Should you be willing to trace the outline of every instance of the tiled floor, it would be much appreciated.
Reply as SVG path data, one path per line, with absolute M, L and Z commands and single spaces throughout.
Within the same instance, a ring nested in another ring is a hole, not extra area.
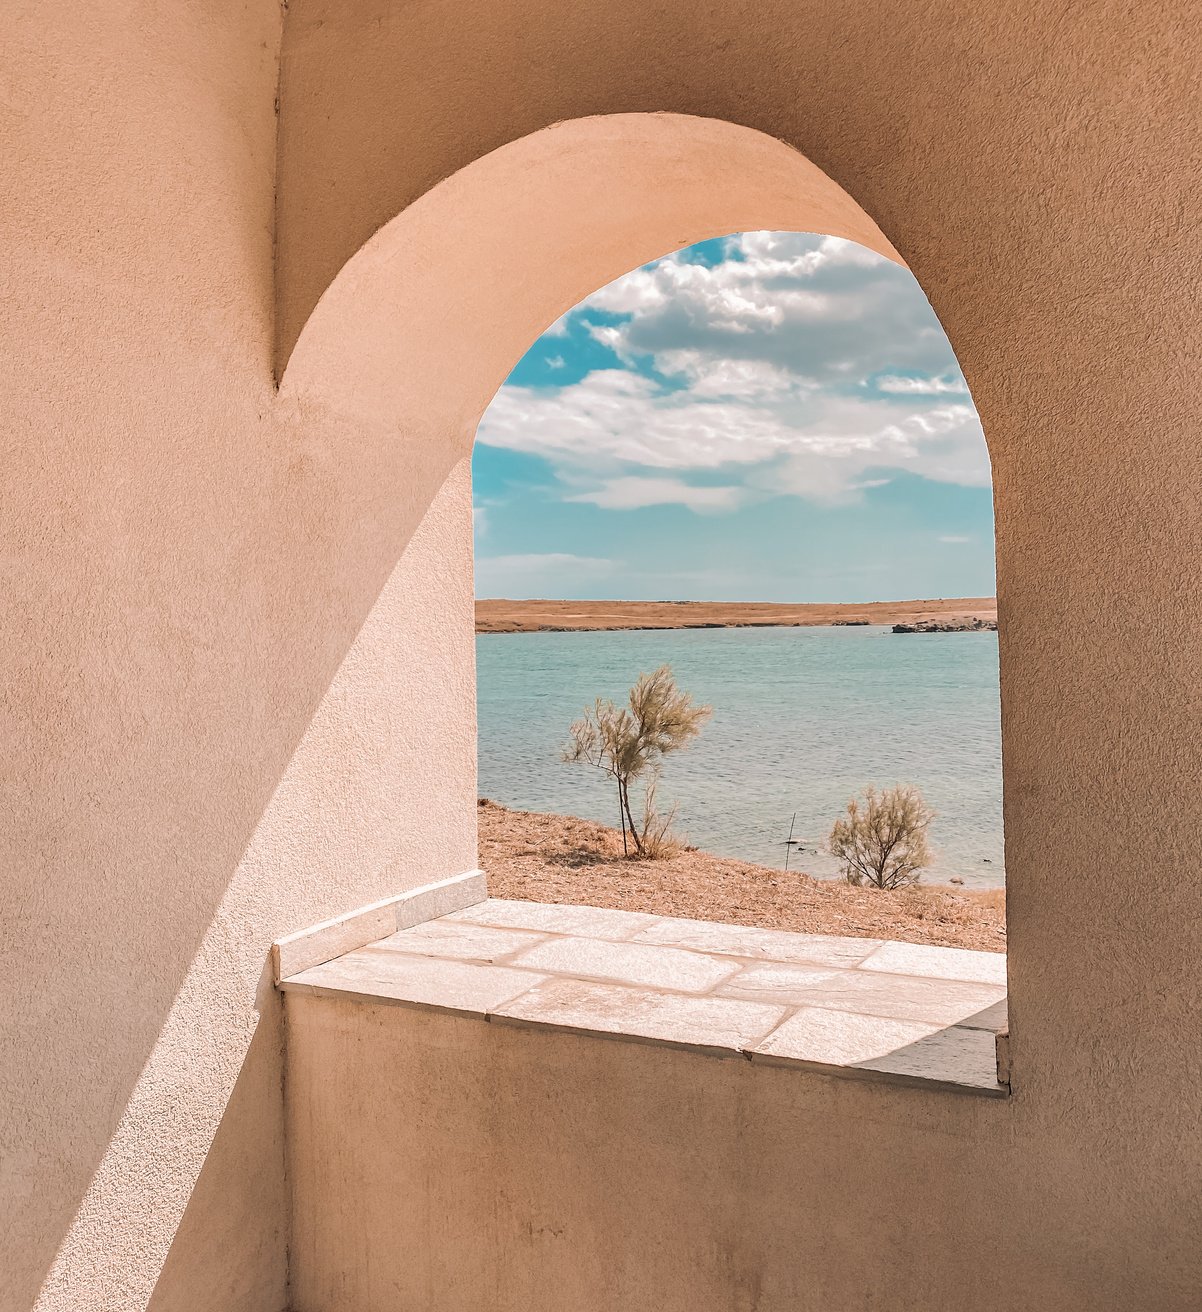
M 466 1012 L 494 1022 L 552 1027 L 677 1045 L 764 1061 L 809 1066 L 844 1075 L 930 1083 L 999 1095 L 1008 1091 L 997 1080 L 995 1034 L 1006 1029 L 1004 955 L 891 942 L 801 934 L 600 909 L 490 899 L 471 908 L 420 924 L 281 981 L 283 988 Z

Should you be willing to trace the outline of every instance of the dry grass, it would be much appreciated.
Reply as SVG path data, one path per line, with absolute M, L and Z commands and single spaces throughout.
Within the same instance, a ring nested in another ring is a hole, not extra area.
M 577 817 L 515 811 L 481 798 L 478 811 L 480 860 L 494 896 L 554 903 L 592 905 L 804 932 L 890 939 L 1004 952 L 1006 943 L 1004 889 L 970 890 L 938 885 L 921 885 L 893 892 L 856 888 L 840 882 L 817 880 L 799 871 L 784 872 L 685 848 L 665 860 L 645 861 L 623 859 L 620 832 Z
M 565 631 L 806 625 L 919 623 L 932 620 L 970 620 L 974 618 L 997 622 L 996 599 L 978 598 L 910 600 L 861 604 L 781 604 L 750 602 L 651 602 L 478 599 L 475 606 L 477 632 Z

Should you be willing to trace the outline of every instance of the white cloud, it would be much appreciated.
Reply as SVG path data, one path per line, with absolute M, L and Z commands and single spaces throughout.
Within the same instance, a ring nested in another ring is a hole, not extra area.
M 639 374 L 614 369 L 596 371 L 570 386 L 554 390 L 510 386 L 500 392 L 479 426 L 479 441 L 551 460 L 567 480 L 586 484 L 587 493 L 625 478 L 630 491 L 652 471 L 740 469 L 751 487 L 835 501 L 862 490 L 865 471 L 899 469 L 943 481 L 989 486 L 990 472 L 979 424 L 970 405 L 945 402 L 918 409 L 908 400 L 830 394 L 805 385 L 767 387 L 754 399 L 698 396 L 693 389 L 665 393 L 655 381 Z M 709 509 L 734 508 L 732 499 Z
M 636 373 L 611 369 L 595 371 L 576 383 L 557 390 L 508 386 L 500 392 L 482 419 L 477 438 L 488 445 L 526 452 L 582 469 L 612 469 L 615 464 L 632 464 L 658 469 L 715 468 L 727 464 L 750 464 L 774 457 L 786 450 L 791 434 L 769 411 L 723 401 L 695 401 L 687 391 L 664 394 L 656 381 Z
M 877 391 L 890 394 L 909 394 L 918 395 L 947 394 L 968 395 L 967 385 L 960 376 L 923 377 L 887 375 L 874 380 L 874 385 Z
M 477 596 L 501 596 L 525 598 L 549 595 L 573 595 L 590 581 L 606 577 L 613 572 L 616 563 L 610 559 L 577 555 L 570 553 L 521 553 L 476 558 L 475 583 Z
M 567 553 L 543 553 L 511 554 L 477 558 L 477 566 L 516 572 L 552 568 L 566 568 L 596 572 L 606 572 L 613 564 L 612 560 L 605 558 L 589 557 Z
M 565 501 L 593 504 L 606 509 L 634 509 L 657 505 L 680 504 L 700 513 L 734 509 L 746 499 L 746 490 L 735 486 L 700 486 L 688 484 L 684 480 L 670 477 L 643 477 L 630 475 L 605 480 L 599 488 L 564 497 Z
M 594 293 L 579 305 L 576 310 L 592 308 L 616 314 L 639 314 L 662 307 L 666 303 L 668 292 L 664 271 L 679 266 L 676 256 L 670 256 L 654 265 L 632 271 Z
M 477 537 L 483 536 L 487 530 L 487 512 L 486 507 L 478 504 L 474 504 L 472 510 L 472 519 L 474 532 Z
M 629 353 L 622 329 L 616 326 L 591 323 L 586 323 L 585 327 L 590 335 L 602 345 L 607 347 L 620 357 L 628 362 L 633 361 L 633 356 Z
M 665 374 L 686 376 L 691 396 L 706 398 L 732 398 L 744 400 L 762 400 L 807 390 L 793 375 L 778 365 L 765 361 L 716 358 L 694 349 L 663 352 L 657 358 L 657 364 Z
M 558 355 L 547 358 L 546 362 L 546 366 L 553 370 L 561 369 L 565 367 L 565 359 L 561 356 Z
M 716 513 L 745 502 L 737 483 L 754 495 L 785 493 L 836 501 L 856 496 L 890 470 L 904 470 L 930 479 L 988 487 L 991 473 L 980 427 L 950 345 L 910 273 L 852 242 L 806 234 L 750 233 L 726 240 L 728 259 L 710 266 L 672 255 L 604 287 L 572 312 L 572 324 L 584 328 L 627 366 L 600 369 L 563 388 L 505 386 L 497 395 L 478 428 L 479 441 L 550 460 L 574 499 L 613 509 L 673 502 Z M 682 476 L 687 470 L 726 471 L 725 486 L 696 487 Z M 596 322 L 601 313 L 633 316 L 617 324 Z
M 689 263 L 674 255 L 626 276 L 589 297 L 577 311 L 587 318 L 588 309 L 635 315 L 628 322 L 608 328 L 605 340 L 624 357 L 693 348 L 720 358 L 768 361 L 797 377 L 825 383 L 857 381 L 876 373 L 959 376 L 955 359 L 934 314 L 910 273 L 868 250 L 838 238 L 786 233 L 748 233 L 727 242 L 732 258 L 711 266 Z

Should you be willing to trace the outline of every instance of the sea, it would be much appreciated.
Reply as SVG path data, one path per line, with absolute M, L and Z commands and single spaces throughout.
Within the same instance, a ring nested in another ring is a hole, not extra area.
M 937 814 L 929 832 L 935 860 L 923 879 L 942 883 L 956 876 L 971 888 L 1004 884 L 997 634 L 991 632 L 897 635 L 885 626 L 847 626 L 477 634 L 479 793 L 512 808 L 583 816 L 617 827 L 619 820 L 613 783 L 596 770 L 560 760 L 570 725 L 597 696 L 622 700 L 639 674 L 670 663 L 679 685 L 713 708 L 712 718 L 692 745 L 666 759 L 659 788 L 660 805 L 678 804 L 675 829 L 688 843 L 717 854 L 782 869 L 785 863 L 823 878 L 839 878 L 840 866 L 825 850 L 826 838 L 850 797 L 869 785 L 915 784 Z

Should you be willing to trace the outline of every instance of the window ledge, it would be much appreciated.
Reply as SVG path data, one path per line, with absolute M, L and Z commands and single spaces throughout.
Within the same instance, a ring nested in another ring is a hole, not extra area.
M 1007 1096 L 1006 1012 L 1004 955 L 888 941 L 802 934 L 604 909 L 491 899 L 401 930 L 279 980 L 283 990 L 467 1014 L 486 1021 L 670 1046 L 758 1063 L 804 1068 L 842 1077 L 883 1080 L 999 1097 Z

